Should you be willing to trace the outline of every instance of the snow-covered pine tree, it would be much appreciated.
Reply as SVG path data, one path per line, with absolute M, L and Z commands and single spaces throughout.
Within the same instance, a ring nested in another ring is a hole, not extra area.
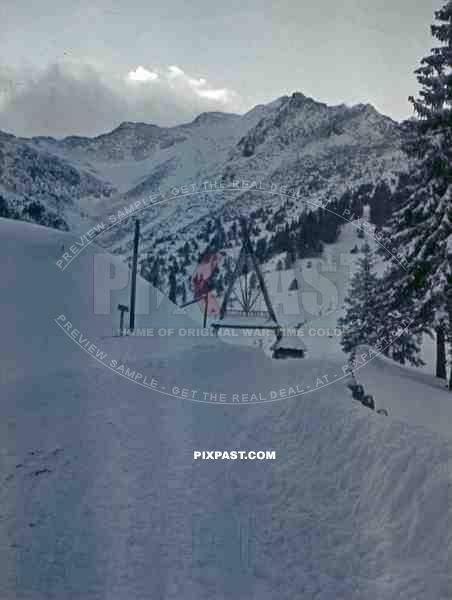
M 177 303 L 177 295 L 178 289 L 177 285 L 176 272 L 177 264 L 173 263 L 170 268 L 169 272 L 168 281 L 168 285 L 169 291 L 168 296 L 171 302 L 175 304 Z
M 157 257 L 152 263 L 152 267 L 150 271 L 149 278 L 150 283 L 155 287 L 159 287 L 160 283 L 161 283 L 160 278 L 160 261 Z
M 392 240 L 405 260 L 406 270 L 397 283 L 398 292 L 412 297 L 415 302 L 417 319 L 424 318 L 427 322 L 417 323 L 419 327 L 427 325 L 446 332 L 452 346 L 452 0 L 448 0 L 442 8 L 435 12 L 436 24 L 432 25 L 431 33 L 441 43 L 432 50 L 430 55 L 422 60 L 416 74 L 421 87 L 419 98 L 410 97 L 417 117 L 412 138 L 407 145 L 407 152 L 416 162 L 413 186 L 409 198 L 393 216 L 390 226 Z M 452 392 L 452 367 L 448 386 Z M 400 273 L 400 268 L 396 264 L 394 268 Z M 389 276 L 394 278 L 394 270 Z
M 381 279 L 377 292 L 379 297 L 378 336 L 380 340 L 392 340 L 384 354 L 402 364 L 408 362 L 418 367 L 425 364 L 419 357 L 421 346 L 421 338 L 423 333 L 431 334 L 431 328 L 427 325 L 430 315 L 425 313 L 432 308 L 419 302 L 410 294 L 408 289 L 401 284 L 406 276 L 406 271 L 401 264 L 391 265 L 391 266 Z
M 358 345 L 373 345 L 378 339 L 378 305 L 377 292 L 380 282 L 375 272 L 375 261 L 373 253 L 367 241 L 363 248 L 363 254 L 358 261 L 358 269 L 352 278 L 349 292 L 345 300 L 346 309 L 345 315 L 338 320 L 338 325 L 343 331 L 341 343 L 344 352 L 353 355 Z

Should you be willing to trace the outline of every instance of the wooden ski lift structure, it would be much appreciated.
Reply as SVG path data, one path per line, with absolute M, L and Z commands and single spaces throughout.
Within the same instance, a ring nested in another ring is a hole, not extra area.
M 211 326 L 216 330 L 226 328 L 248 329 L 252 325 L 253 328 L 274 330 L 276 332 L 280 329 L 259 264 L 250 239 L 248 227 L 245 220 L 241 219 L 241 226 L 242 246 L 229 284 L 226 290 L 220 310 L 219 321 Z M 254 271 L 257 281 L 257 285 L 251 285 L 251 276 Z M 255 317 L 256 321 L 251 325 L 248 319 Z M 259 299 L 264 302 L 264 308 L 258 304 Z M 257 319 L 261 319 L 260 323 Z
M 211 325 L 217 334 L 220 329 L 248 329 L 270 330 L 274 331 L 276 341 L 272 348 L 274 358 L 284 358 L 289 357 L 304 358 L 304 349 L 293 343 L 283 341 L 283 331 L 277 319 L 259 263 L 250 238 L 249 228 L 243 217 L 240 221 L 241 226 L 242 246 L 231 280 L 225 294 L 220 310 L 219 320 Z M 251 285 L 251 278 L 253 272 L 257 278 L 256 285 Z

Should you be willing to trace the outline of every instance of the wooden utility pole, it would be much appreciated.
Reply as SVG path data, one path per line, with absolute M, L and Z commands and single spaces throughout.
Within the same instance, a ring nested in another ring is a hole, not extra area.
M 203 328 L 206 329 L 207 325 L 208 308 L 209 292 L 208 288 L 207 287 L 205 298 L 205 307 L 203 323 Z
M 133 251 L 132 277 L 131 284 L 130 309 L 130 317 L 129 328 L 132 332 L 134 330 L 135 320 L 135 313 L 136 291 L 137 264 L 138 260 L 138 250 L 140 231 L 140 224 L 139 219 L 136 219 L 135 224 L 135 231 Z

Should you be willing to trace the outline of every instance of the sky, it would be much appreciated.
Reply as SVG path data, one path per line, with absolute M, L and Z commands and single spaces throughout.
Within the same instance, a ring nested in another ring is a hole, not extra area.
M 414 74 L 420 60 L 436 44 L 429 32 L 435 11 L 443 5 L 442 0 L 340 0 L 227 0 L 191 0 L 57 0 L 0 0 L 0 129 L 19 135 L 95 135 L 112 129 L 124 121 L 142 121 L 168 126 L 189 121 L 203 111 L 245 112 L 255 106 L 298 91 L 328 104 L 371 103 L 381 112 L 399 120 L 414 116 L 407 96 L 417 95 L 419 87 Z

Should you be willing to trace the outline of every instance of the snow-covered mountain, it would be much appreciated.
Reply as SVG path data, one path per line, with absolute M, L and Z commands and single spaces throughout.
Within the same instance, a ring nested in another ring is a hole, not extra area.
M 263 238 L 267 246 L 272 246 L 274 234 L 283 226 L 290 226 L 320 201 L 342 206 L 373 201 L 384 184 L 384 194 L 391 195 L 398 181 L 399 173 L 407 168 L 406 158 L 401 150 L 405 127 L 378 113 L 371 105 L 328 106 L 297 92 L 266 105 L 260 105 L 243 115 L 216 113 L 201 114 L 193 122 L 173 127 L 125 122 L 113 131 L 94 138 L 70 137 L 60 140 L 47 137 L 19 139 L 3 134 L 0 138 L 1 194 L 8 205 L 24 206 L 32 199 L 42 204 L 46 213 L 55 214 L 71 229 L 88 230 L 92 222 L 104 221 L 125 207 L 153 195 L 160 198 L 159 204 L 141 211 L 143 250 L 152 253 L 153 259 L 143 258 L 142 274 L 151 272 L 158 255 L 159 285 L 169 288 L 169 271 L 190 271 L 216 234 L 222 250 L 238 244 L 235 230 L 239 215 L 251 217 L 255 239 Z M 100 242 L 115 253 L 126 255 L 130 253 L 132 222 L 126 220 L 102 235 Z M 23 212 L 23 217 L 46 224 L 55 223 L 39 214 Z M 181 190 L 183 186 L 191 186 L 192 193 L 173 197 L 171 190 Z M 187 278 L 183 272 L 178 281 L 180 294 Z M 184 258 L 183 268 L 177 261 L 182 254 Z M 252 182 L 259 182 L 261 189 L 251 186 Z M 278 188 L 284 193 L 268 193 Z
M 0 215 L 10 217 L 27 219 L 60 229 L 69 229 L 80 221 L 80 203 L 84 198 L 87 202 L 109 197 L 114 189 L 111 184 L 98 178 L 87 169 L 80 168 L 76 163 L 54 153 L 45 147 L 39 149 L 34 142 L 19 139 L 11 135 L 0 132 Z

